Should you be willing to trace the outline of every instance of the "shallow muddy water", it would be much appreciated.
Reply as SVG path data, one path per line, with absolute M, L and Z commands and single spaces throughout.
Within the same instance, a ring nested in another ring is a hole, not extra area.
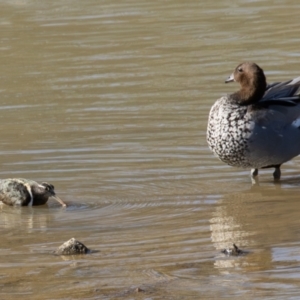
M 276 2 L 270 1 L 134 1 L 44 1 L 16 0 L 0 2 L 0 113 L 1 119 L 0 178 L 21 177 L 53 183 L 59 197 L 69 205 L 65 210 L 52 200 L 42 207 L 13 208 L 4 206 L 0 207 L 0 232 L 2 239 L 0 251 L 0 299 L 199 299 L 224 297 L 250 299 L 297 299 L 300 295 L 300 207 L 299 203 L 300 177 L 299 157 L 283 165 L 281 184 L 273 184 L 271 170 L 260 171 L 260 186 L 251 186 L 249 171 L 228 167 L 216 159 L 209 150 L 205 138 L 207 118 L 210 107 L 219 96 L 237 89 L 235 84 L 225 85 L 224 80 L 242 60 L 255 61 L 263 67 L 270 82 L 300 76 L 299 3 L 295 1 Z M 73 236 L 93 250 L 93 254 L 67 257 L 53 256 L 53 250 Z M 220 251 L 234 243 L 249 253 L 239 257 L 225 257 Z

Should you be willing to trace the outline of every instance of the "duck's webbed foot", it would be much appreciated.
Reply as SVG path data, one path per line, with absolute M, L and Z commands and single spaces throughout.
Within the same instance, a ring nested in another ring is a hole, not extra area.
M 273 174 L 274 180 L 276 181 L 280 180 L 281 174 L 280 166 L 282 165 L 278 165 L 274 166 L 275 168 L 275 170 Z

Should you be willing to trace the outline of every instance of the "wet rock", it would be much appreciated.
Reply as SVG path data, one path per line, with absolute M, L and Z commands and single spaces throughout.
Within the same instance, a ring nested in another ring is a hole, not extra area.
M 86 254 L 91 252 L 85 245 L 78 241 L 74 238 L 71 238 L 71 239 L 61 245 L 55 252 L 56 255 L 69 255 Z
M 245 254 L 245 252 L 237 247 L 234 243 L 233 245 L 233 248 L 231 248 L 223 249 L 221 252 L 229 256 L 238 256 L 244 254 Z

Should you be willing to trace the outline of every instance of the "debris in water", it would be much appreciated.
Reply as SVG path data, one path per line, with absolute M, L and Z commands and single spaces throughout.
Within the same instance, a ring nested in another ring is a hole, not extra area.
M 235 244 L 233 244 L 233 248 L 231 248 L 223 249 L 221 252 L 229 256 L 238 256 L 244 254 L 245 252 L 237 247 Z
M 85 245 L 78 241 L 74 238 L 71 238 L 71 239 L 61 245 L 55 252 L 56 255 L 72 255 L 83 254 L 87 254 L 91 252 Z

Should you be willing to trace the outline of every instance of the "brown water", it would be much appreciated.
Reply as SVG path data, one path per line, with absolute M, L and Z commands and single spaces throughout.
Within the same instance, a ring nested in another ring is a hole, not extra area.
M 58 195 L 68 204 L 67 210 L 50 201 L 45 207 L 21 208 L 2 207 L 0 214 L 0 299 L 199 299 L 224 297 L 250 299 L 295 299 L 300 297 L 300 198 L 300 167 L 298 158 L 284 165 L 281 185 L 273 185 L 271 170 L 261 171 L 260 186 L 251 187 L 248 170 L 233 169 L 218 161 L 208 149 L 205 138 L 208 109 L 219 96 L 237 89 L 236 85 L 223 85 L 224 80 L 238 63 L 245 60 L 255 61 L 263 67 L 270 81 L 283 80 L 300 75 L 299 2 L 295 0 L 282 2 L 264 1 L 125 1 L 47 1 L 13 0 L 0 2 L 0 56 L 1 178 L 22 177 L 54 183 Z M 73 236 L 95 251 L 90 255 L 74 257 L 53 256 L 51 252 Z M 248 255 L 235 258 L 223 256 L 219 251 L 233 243 L 248 251 Z

